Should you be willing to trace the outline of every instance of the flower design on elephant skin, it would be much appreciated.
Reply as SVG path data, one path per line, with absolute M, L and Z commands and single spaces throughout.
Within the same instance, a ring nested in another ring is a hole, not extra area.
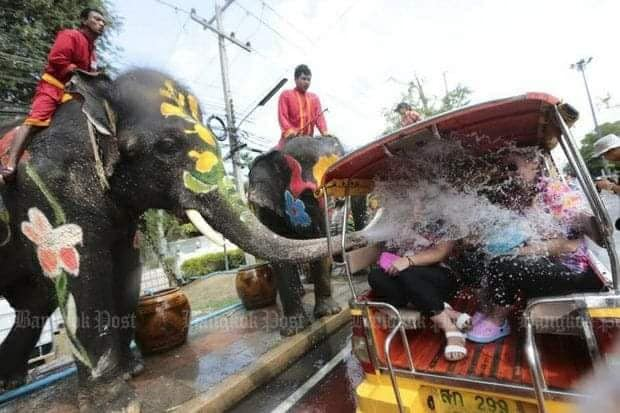
M 46 216 L 37 208 L 29 208 L 28 213 L 29 221 L 22 222 L 21 227 L 22 233 L 31 241 L 36 245 L 37 257 L 45 275 L 53 279 L 59 275 L 64 271 L 75 276 L 79 275 L 79 254 L 75 247 L 78 244 L 82 244 L 83 238 L 82 228 L 75 224 L 66 224 L 53 228 Z
M 287 190 L 285 193 L 285 210 L 288 217 L 291 222 L 294 226 L 299 226 L 306 227 L 310 225 L 311 221 L 309 216 L 305 209 L 305 204 L 299 199 L 294 198 L 292 194 Z

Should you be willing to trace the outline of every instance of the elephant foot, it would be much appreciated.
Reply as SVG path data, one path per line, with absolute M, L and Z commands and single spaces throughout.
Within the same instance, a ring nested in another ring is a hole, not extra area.
M 282 317 L 281 321 L 281 325 L 280 332 L 281 336 L 287 337 L 292 336 L 300 332 L 306 328 L 311 324 L 311 321 L 305 313 L 303 313 L 293 316 L 286 316 Z
M 128 380 L 139 375 L 144 371 L 145 367 L 144 361 L 141 355 L 135 351 L 131 351 L 131 352 L 126 358 L 122 366 L 123 376 L 124 380 Z
M 27 381 L 27 372 L 18 372 L 20 373 L 9 374 L 0 376 L 0 393 L 7 391 L 12 390 L 21 386 L 25 385 Z
M 313 313 L 315 318 L 319 318 L 340 313 L 342 309 L 338 303 L 331 297 L 325 297 L 321 299 L 316 301 Z
M 99 413 L 103 412 L 134 413 L 140 413 L 140 402 L 137 398 L 132 388 L 122 379 L 118 378 L 106 383 L 91 384 L 85 389 L 80 388 L 78 395 L 78 401 L 80 413 Z

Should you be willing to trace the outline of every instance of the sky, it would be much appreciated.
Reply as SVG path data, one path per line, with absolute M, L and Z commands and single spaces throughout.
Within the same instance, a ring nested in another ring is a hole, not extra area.
M 599 123 L 620 120 L 620 54 L 618 44 L 617 18 L 620 14 L 620 3 L 616 0 L 522 0 L 518 1 L 476 0 L 461 1 L 453 0 L 235 0 L 223 14 L 224 32 L 234 32 L 237 39 L 251 42 L 253 51 L 249 53 L 228 41 L 226 46 L 229 63 L 231 88 L 237 119 L 241 119 L 283 76 L 289 79 L 285 88 L 293 87 L 293 68 L 300 63 L 309 64 L 313 74 L 311 90 L 318 94 L 324 107 L 329 130 L 340 138 L 347 149 L 354 149 L 378 137 L 385 128 L 384 110 L 395 106 L 406 89 L 406 83 L 416 75 L 424 80 L 430 95 L 442 95 L 444 88 L 443 73 L 450 88 L 460 83 L 474 90 L 470 100 L 474 103 L 535 91 L 550 93 L 570 103 L 580 111 L 581 117 L 574 130 L 578 139 L 594 127 L 581 73 L 569 68 L 571 64 L 584 57 L 593 57 L 586 72 Z M 116 64 L 120 68 L 147 67 L 162 70 L 189 86 L 199 99 L 205 113 L 223 115 L 224 107 L 218 50 L 217 35 L 192 21 L 186 11 L 194 7 L 199 15 L 208 18 L 214 15 L 214 0 L 164 0 L 178 10 L 154 0 L 112 1 L 115 11 L 125 20 L 122 29 L 112 40 L 123 49 Z M 276 96 L 252 115 L 241 127 L 252 135 L 250 145 L 267 150 L 279 139 Z M 612 95 L 609 108 L 599 102 L 608 95 Z

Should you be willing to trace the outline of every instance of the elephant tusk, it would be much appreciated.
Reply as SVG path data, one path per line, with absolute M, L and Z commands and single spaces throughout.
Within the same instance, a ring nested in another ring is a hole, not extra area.
M 364 232 L 371 229 L 375 226 L 376 226 L 378 222 L 382 219 L 384 211 L 384 208 L 379 208 L 372 219 L 366 226 L 366 227 L 362 229 L 362 232 Z
M 190 209 L 185 211 L 186 214 L 190 221 L 198 230 L 201 233 L 217 246 L 222 247 L 224 246 L 224 238 L 221 234 L 217 232 L 209 225 L 201 214 L 196 209 Z

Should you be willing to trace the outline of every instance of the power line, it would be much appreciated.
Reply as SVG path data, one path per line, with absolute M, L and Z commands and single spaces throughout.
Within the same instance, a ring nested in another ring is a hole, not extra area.
M 288 39 L 284 36 L 277 30 L 267 23 L 263 18 L 258 16 L 252 12 L 244 6 L 238 2 L 234 3 L 248 14 L 253 17 L 268 28 L 271 31 L 283 40 L 294 46 L 296 48 L 305 53 L 304 48 L 292 41 Z
M 271 6 L 264 1 L 262 1 L 263 7 L 267 7 L 270 10 L 278 17 L 282 20 L 290 27 L 302 36 L 305 37 L 314 47 L 314 41 L 304 32 L 299 29 L 287 19 L 281 15 Z
M 154 0 L 157 2 L 171 8 L 175 10 L 175 12 L 179 12 L 179 11 L 189 15 L 192 13 L 190 11 L 182 8 L 178 6 L 167 2 L 162 0 Z

